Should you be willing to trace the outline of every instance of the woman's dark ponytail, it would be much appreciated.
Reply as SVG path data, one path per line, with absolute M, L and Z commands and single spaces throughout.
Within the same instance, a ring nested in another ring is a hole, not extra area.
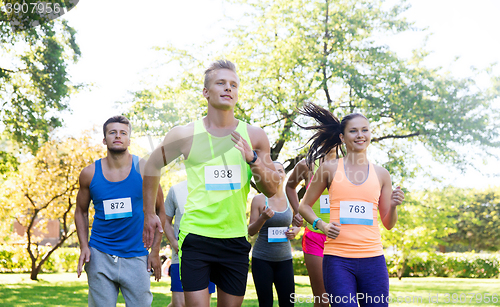
M 313 165 L 315 160 L 323 158 L 328 155 L 332 149 L 336 149 L 337 156 L 339 156 L 339 149 L 344 155 L 344 153 L 341 147 L 342 142 L 339 136 L 343 131 L 340 121 L 330 111 L 312 103 L 306 103 L 303 108 L 298 110 L 299 114 L 315 119 L 318 125 L 312 126 L 301 126 L 300 124 L 296 123 L 299 127 L 308 130 L 316 130 L 317 132 L 309 139 L 307 143 L 312 142 L 312 143 L 306 157 L 306 163 L 309 168 L 313 170 Z

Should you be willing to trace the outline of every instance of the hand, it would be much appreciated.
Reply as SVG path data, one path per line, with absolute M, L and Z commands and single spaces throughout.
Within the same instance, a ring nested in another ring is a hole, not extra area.
M 159 254 L 159 252 L 153 252 L 153 251 L 149 254 L 147 264 L 147 271 L 150 272 L 152 267 L 155 278 L 155 281 L 160 281 L 161 277 L 162 269 L 162 265 L 161 260 Z
M 340 232 L 340 230 L 341 224 L 340 224 L 336 222 L 326 223 L 322 222 L 321 224 L 323 228 L 321 229 L 320 227 L 320 229 L 326 236 L 330 238 L 335 239 L 337 238 Z
M 265 220 L 267 220 L 274 216 L 274 211 L 272 209 L 268 208 L 264 210 L 261 215 L 264 219 Z
M 401 189 L 399 185 L 395 190 L 393 190 L 391 198 L 391 206 L 394 207 L 398 206 L 399 205 L 403 202 L 404 198 L 404 193 Z
M 299 214 L 301 213 L 297 213 L 293 218 L 292 225 L 294 226 L 301 227 L 303 224 L 303 217 Z
M 235 144 L 235 148 L 237 148 L 242 154 L 243 158 L 247 163 L 252 161 L 254 157 L 253 151 L 248 143 L 238 132 L 234 131 L 231 133 L 232 139 L 232 140 Z
M 163 231 L 159 217 L 155 214 L 144 214 L 144 218 L 143 239 L 144 246 L 145 248 L 149 248 L 152 246 L 154 239 L 156 228 L 158 228 L 160 233 L 163 233 Z
M 286 235 L 289 240 L 290 240 L 294 239 L 297 234 L 299 233 L 300 229 L 300 227 L 291 227 L 287 230 Z
M 90 249 L 87 246 L 86 248 L 82 248 L 80 254 L 77 270 L 77 274 L 78 278 L 80 277 L 83 270 L 83 267 L 84 263 L 88 263 L 90 259 L 91 253 Z

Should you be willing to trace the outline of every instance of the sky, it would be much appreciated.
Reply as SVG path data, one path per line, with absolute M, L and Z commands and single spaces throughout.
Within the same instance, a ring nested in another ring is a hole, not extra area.
M 171 44 L 177 47 L 188 47 L 204 41 L 215 40 L 222 47 L 226 37 L 224 16 L 237 16 L 242 13 L 238 7 L 221 0 L 161 1 L 146 0 L 139 1 L 108 1 L 84 0 L 64 16 L 77 31 L 77 39 L 83 55 L 78 63 L 69 67 L 73 82 L 90 84 L 89 88 L 72 96 L 70 100 L 71 114 L 64 113 L 66 127 L 59 132 L 68 135 L 76 135 L 95 126 L 99 128 L 106 119 L 125 110 L 115 102 L 130 100 L 130 92 L 145 87 L 142 81 L 150 77 L 149 68 L 157 65 L 158 53 L 153 47 Z M 500 41 L 496 37 L 500 29 L 500 23 L 497 15 L 500 10 L 500 0 L 478 0 L 474 1 L 454 0 L 408 0 L 412 6 L 404 15 L 418 27 L 427 29 L 424 33 L 412 32 L 392 37 L 381 37 L 379 41 L 385 43 L 402 57 L 410 57 L 412 49 L 420 47 L 426 42 L 425 48 L 431 52 L 425 63 L 429 67 L 443 67 L 457 77 L 472 77 L 471 66 L 482 69 L 497 61 L 500 65 Z M 448 166 L 431 162 L 433 157 L 422 155 L 423 164 L 445 179 L 442 184 L 451 184 L 462 187 L 482 188 L 491 185 L 500 186 L 500 177 L 490 178 L 486 175 L 500 168 L 497 159 L 487 160 L 488 164 L 478 161 L 475 165 L 480 171 L 469 169 L 464 175 Z M 417 186 L 432 187 L 428 180 L 422 180 Z M 484 76 L 478 76 L 477 81 L 480 86 L 486 85 Z M 500 109 L 500 101 L 496 101 L 494 105 Z M 500 75 L 500 66 L 493 70 Z

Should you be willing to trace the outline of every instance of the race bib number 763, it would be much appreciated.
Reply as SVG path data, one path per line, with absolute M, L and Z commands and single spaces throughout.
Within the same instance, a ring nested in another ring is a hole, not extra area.
M 349 224 L 368 225 L 373 226 L 373 203 L 354 201 L 340 201 L 340 224 Z

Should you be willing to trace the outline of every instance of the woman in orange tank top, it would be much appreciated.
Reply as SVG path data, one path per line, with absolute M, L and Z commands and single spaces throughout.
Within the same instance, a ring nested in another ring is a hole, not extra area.
M 369 123 L 366 117 L 358 113 L 347 115 L 340 121 L 327 110 L 313 104 L 306 104 L 300 113 L 315 119 L 319 125 L 301 128 L 317 131 L 311 139 L 312 143 L 307 156 L 309 162 L 323 157 L 333 150 L 342 150 L 343 158 L 325 161 L 318 169 L 299 207 L 299 212 L 314 228 L 322 231 L 328 237 L 325 246 L 323 264 L 323 278 L 328 297 L 324 298 L 333 306 L 382 306 L 388 306 L 389 296 L 389 280 L 378 227 L 378 219 L 379 213 L 383 226 L 389 230 L 397 223 L 397 207 L 405 199 L 402 190 L 398 187 L 393 191 L 389 172 L 382 167 L 370 163 L 367 157 L 367 148 L 371 139 Z M 311 208 L 326 187 L 329 191 L 330 203 L 330 221 L 323 221 L 317 217 Z M 344 144 L 345 152 L 341 149 Z

